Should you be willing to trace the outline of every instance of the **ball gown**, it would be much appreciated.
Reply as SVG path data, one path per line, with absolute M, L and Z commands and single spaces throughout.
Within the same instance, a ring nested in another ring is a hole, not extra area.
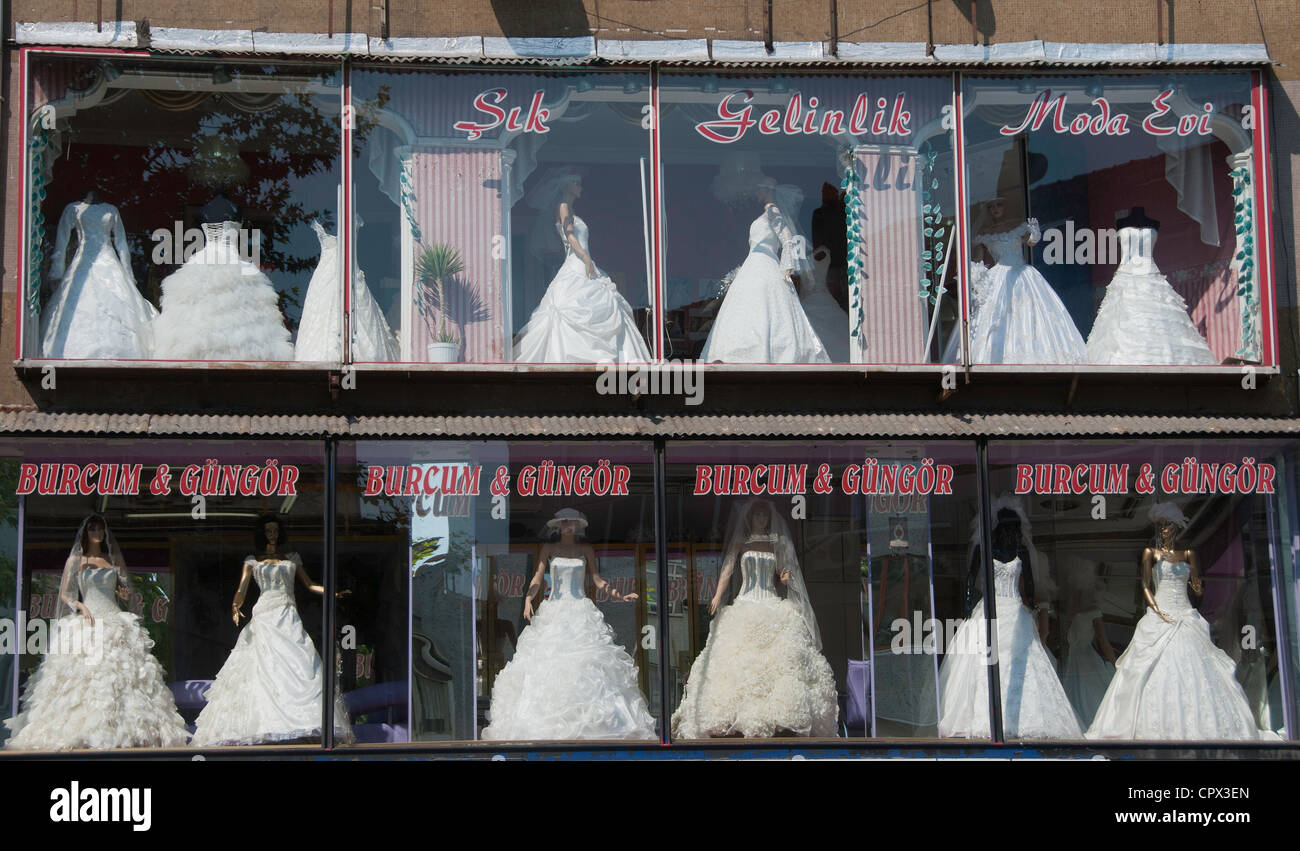
M 1006 232 L 978 235 L 973 242 L 987 247 L 995 262 L 974 285 L 981 291 L 973 297 L 979 305 L 971 321 L 971 357 L 973 363 L 1067 364 L 1082 363 L 1086 356 L 1086 344 L 1064 305 L 1051 286 L 1038 270 L 1023 260 L 1022 245 L 1025 237 L 1037 238 L 1037 227 L 1027 223 Z
M 324 678 L 328 673 L 313 642 L 305 630 L 294 599 L 295 578 L 302 561 L 295 552 L 283 556 L 258 559 L 250 555 L 244 562 L 253 566 L 253 576 L 259 588 L 259 596 L 231 652 L 205 696 L 207 703 L 198 716 L 192 744 L 202 746 L 279 742 L 320 737 Z M 350 725 L 341 695 L 336 691 L 334 721 L 336 740 L 350 741 Z
M 826 262 L 816 264 L 814 272 L 802 275 L 800 303 L 816 335 L 825 347 L 829 360 L 836 363 L 848 363 L 850 356 L 848 315 L 826 288 L 825 277 L 828 266 Z
M 1018 557 L 1009 563 L 994 561 L 997 648 L 1004 735 L 1009 739 L 1083 739 L 1083 731 L 1056 673 L 1054 659 L 1040 640 L 1032 613 L 1022 603 L 1018 587 L 1022 563 Z M 940 707 L 939 734 L 944 737 L 990 738 L 988 672 L 986 663 L 986 624 L 984 600 L 980 600 L 958 628 L 944 656 L 939 675 Z
M 581 558 L 553 557 L 550 562 L 551 592 L 521 634 L 513 657 L 497 675 L 491 698 L 490 723 L 481 733 L 486 740 L 598 739 L 657 739 L 655 723 L 639 687 L 635 662 L 614 639 L 614 632 L 584 590 L 585 560 Z
M 340 270 L 338 239 L 314 220 L 312 226 L 321 245 L 321 257 L 308 285 L 294 348 L 295 359 L 299 361 L 338 362 L 342 360 L 343 286 Z M 368 286 L 363 272 L 354 266 L 352 278 L 352 360 L 359 362 L 392 362 L 400 360 L 397 340 Z
M 1172 562 L 1160 558 L 1154 568 L 1158 580 L 1154 597 L 1159 608 L 1174 622 L 1168 623 L 1149 607 L 1139 620 L 1128 647 L 1116 662 L 1114 676 L 1087 734 L 1089 738 L 1106 739 L 1194 740 L 1251 740 L 1260 738 L 1255 719 L 1231 658 L 1213 643 L 1209 625 L 1192 604 L 1186 592 L 1191 569 L 1186 561 Z
M 527 323 L 521 330 L 515 342 L 515 358 L 517 362 L 560 363 L 649 362 L 651 354 L 637 326 L 630 306 L 611 279 L 597 267 L 595 278 L 588 277 L 584 262 L 560 232 L 565 248 L 565 259 Z M 573 234 L 590 258 L 588 226 L 579 216 L 573 215 Z
M 691 666 L 682 700 L 672 717 L 673 737 L 686 739 L 738 735 L 753 739 L 784 734 L 818 737 L 838 736 L 838 698 L 832 670 L 816 645 L 799 607 L 778 594 L 774 580 L 778 557 L 772 552 L 749 550 L 739 556 L 743 587 L 734 601 L 716 612 L 705 646 Z
M 1150 228 L 1124 227 L 1118 232 L 1121 261 L 1103 299 L 1087 342 L 1087 358 L 1090 363 L 1125 365 L 1215 365 L 1219 362 L 1189 316 L 1185 303 L 1158 268 L 1153 258 L 1157 230 Z
M 117 208 L 111 204 L 76 202 L 65 207 L 58 225 L 50 276 L 61 279 L 48 304 L 44 306 L 41 325 L 41 358 L 140 359 L 152 356 L 152 327 L 157 310 L 136 290 L 123 225 Z M 65 269 L 66 251 L 74 229 L 78 240 L 77 250 Z
M 169 360 L 292 361 L 295 353 L 279 307 L 277 292 L 269 279 L 252 263 L 240 256 L 240 224 L 229 221 L 215 224 L 204 224 L 205 245 L 162 282 L 161 312 L 153 324 L 155 358 Z
M 1085 726 L 1090 724 L 1114 675 L 1114 666 L 1103 658 L 1092 645 L 1095 637 L 1094 621 L 1103 615 L 1099 609 L 1077 612 L 1066 631 L 1065 639 L 1066 645 L 1062 667 L 1061 679 L 1068 698 Z
M 827 350 L 808 318 L 793 285 L 786 275 L 794 266 L 797 241 L 778 209 L 770 208 L 751 223 L 749 231 L 749 252 L 726 292 L 699 358 L 703 362 L 791 363 L 830 363 Z
M 189 735 L 184 721 L 178 713 L 162 667 L 150 651 L 154 644 L 137 615 L 121 610 L 115 595 L 119 577 L 115 568 L 87 566 L 78 571 L 76 580 L 82 601 L 95 619 L 93 627 L 83 614 L 70 614 L 60 618 L 51 634 L 51 648 L 26 685 L 19 715 L 4 722 L 12 733 L 4 747 L 14 749 L 54 750 L 184 746 Z

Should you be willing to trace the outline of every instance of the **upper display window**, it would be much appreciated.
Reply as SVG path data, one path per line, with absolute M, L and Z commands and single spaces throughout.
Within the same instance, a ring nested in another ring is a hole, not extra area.
M 1086 364 L 1112 366 L 1211 366 L 1272 363 L 1267 323 L 1268 283 L 1262 276 L 1256 205 L 1255 116 L 1250 75 L 1238 73 L 1071 77 L 965 78 L 963 85 L 964 153 L 970 232 L 970 301 L 965 341 L 974 364 Z M 964 341 L 953 338 L 948 349 L 956 351 Z

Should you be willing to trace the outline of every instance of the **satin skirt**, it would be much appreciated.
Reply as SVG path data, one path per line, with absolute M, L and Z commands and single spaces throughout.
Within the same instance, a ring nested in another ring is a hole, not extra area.
M 574 254 L 570 254 L 550 284 L 541 301 L 518 336 L 515 345 L 515 361 L 534 363 L 601 363 L 620 362 L 645 363 L 651 361 L 651 354 L 637 326 L 630 306 L 611 279 L 598 269 L 596 278 L 589 278 L 583 262 Z
M 1033 266 L 997 264 L 987 271 L 978 285 L 984 294 L 974 319 L 971 340 L 971 362 L 989 364 L 1072 364 L 1085 362 L 1087 354 L 1086 345 L 1077 327 L 1062 302 L 1046 279 Z

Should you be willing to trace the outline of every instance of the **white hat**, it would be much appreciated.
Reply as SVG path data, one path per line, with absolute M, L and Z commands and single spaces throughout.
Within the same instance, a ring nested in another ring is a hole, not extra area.
M 577 522 L 579 530 L 584 529 L 588 526 L 588 521 L 584 514 L 577 510 L 572 508 L 564 508 L 557 511 L 551 520 L 547 521 L 546 525 L 548 529 L 559 529 L 560 525 L 565 522 Z

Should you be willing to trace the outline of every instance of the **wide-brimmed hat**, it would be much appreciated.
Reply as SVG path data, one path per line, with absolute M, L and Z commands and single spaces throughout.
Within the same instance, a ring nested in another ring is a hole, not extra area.
M 569 521 L 577 523 L 580 530 L 585 529 L 588 525 L 588 521 L 584 514 L 576 509 L 568 508 L 563 508 L 556 512 L 553 518 L 548 521 L 546 525 L 548 529 L 558 529 L 563 522 Z

